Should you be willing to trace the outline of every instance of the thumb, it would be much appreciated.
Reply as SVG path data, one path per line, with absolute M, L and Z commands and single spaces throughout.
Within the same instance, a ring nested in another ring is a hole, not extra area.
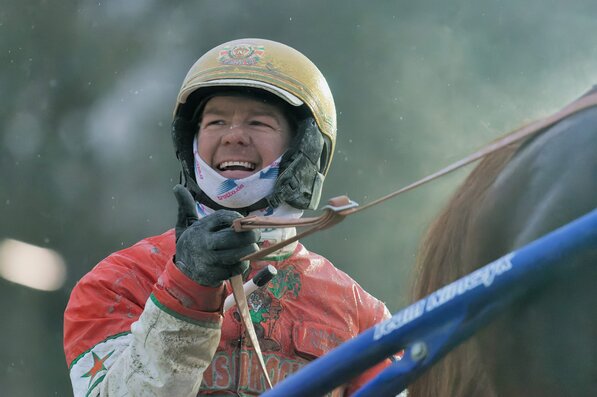
M 189 225 L 198 220 L 197 211 L 195 201 L 191 194 L 185 187 L 180 184 L 178 184 L 174 187 L 173 191 L 178 203 L 178 217 L 176 227 L 185 229 Z

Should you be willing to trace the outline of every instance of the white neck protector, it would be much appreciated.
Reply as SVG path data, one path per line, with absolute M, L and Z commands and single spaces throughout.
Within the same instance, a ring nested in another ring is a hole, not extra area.
M 233 209 L 247 207 L 270 195 L 273 191 L 279 171 L 281 156 L 265 168 L 245 178 L 239 179 L 232 179 L 224 177 L 204 162 L 198 154 L 196 135 L 193 142 L 194 166 L 195 178 L 200 189 L 215 202 L 227 208 Z M 249 215 L 283 217 L 297 219 L 303 215 L 303 211 L 283 203 L 275 208 L 268 207 L 251 212 Z M 285 228 L 283 229 L 262 229 L 260 244 L 263 248 L 292 237 L 296 234 L 296 228 Z M 292 254 L 297 244 L 295 242 L 269 255 L 266 260 L 282 259 Z M 201 203 L 197 203 L 198 215 L 200 219 L 216 211 Z

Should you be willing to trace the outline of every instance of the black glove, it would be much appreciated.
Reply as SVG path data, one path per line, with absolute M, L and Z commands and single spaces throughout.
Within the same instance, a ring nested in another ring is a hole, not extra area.
M 176 185 L 174 191 L 179 207 L 176 228 L 176 246 L 175 265 L 186 275 L 201 285 L 216 287 L 234 275 L 241 274 L 249 268 L 249 261 L 240 261 L 241 258 L 258 250 L 257 243 L 260 237 L 260 232 L 256 230 L 237 232 L 231 227 L 233 220 L 242 217 L 239 213 L 227 210 L 220 210 L 198 221 L 195 202 L 189 191 L 181 185 Z

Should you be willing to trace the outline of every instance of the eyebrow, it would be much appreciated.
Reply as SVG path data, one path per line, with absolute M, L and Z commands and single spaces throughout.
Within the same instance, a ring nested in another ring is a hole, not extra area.
M 225 116 L 231 112 L 216 107 L 212 108 L 206 107 L 202 114 L 202 119 L 206 115 L 221 116 Z M 273 111 L 266 109 L 259 109 L 250 112 L 250 116 L 268 116 L 274 118 L 278 122 L 280 122 L 278 115 Z
M 202 111 L 200 116 L 200 120 L 204 118 L 206 115 L 219 116 L 225 116 L 226 114 L 226 112 L 218 109 L 207 109 L 207 108 Z

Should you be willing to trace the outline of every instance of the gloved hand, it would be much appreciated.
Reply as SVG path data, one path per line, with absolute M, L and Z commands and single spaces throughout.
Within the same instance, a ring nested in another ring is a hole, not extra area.
M 175 265 L 186 275 L 198 283 L 205 286 L 216 287 L 234 275 L 242 273 L 247 270 L 249 265 L 248 261 L 240 261 L 241 258 L 258 250 L 257 243 L 260 237 L 260 232 L 256 230 L 241 232 L 235 232 L 231 226 L 234 219 L 243 217 L 237 212 L 226 210 L 219 210 L 212 214 L 201 219 L 197 217 L 195 201 L 189 191 L 180 184 L 175 186 L 174 193 L 179 205 L 178 216 L 176 227 L 176 246 Z

